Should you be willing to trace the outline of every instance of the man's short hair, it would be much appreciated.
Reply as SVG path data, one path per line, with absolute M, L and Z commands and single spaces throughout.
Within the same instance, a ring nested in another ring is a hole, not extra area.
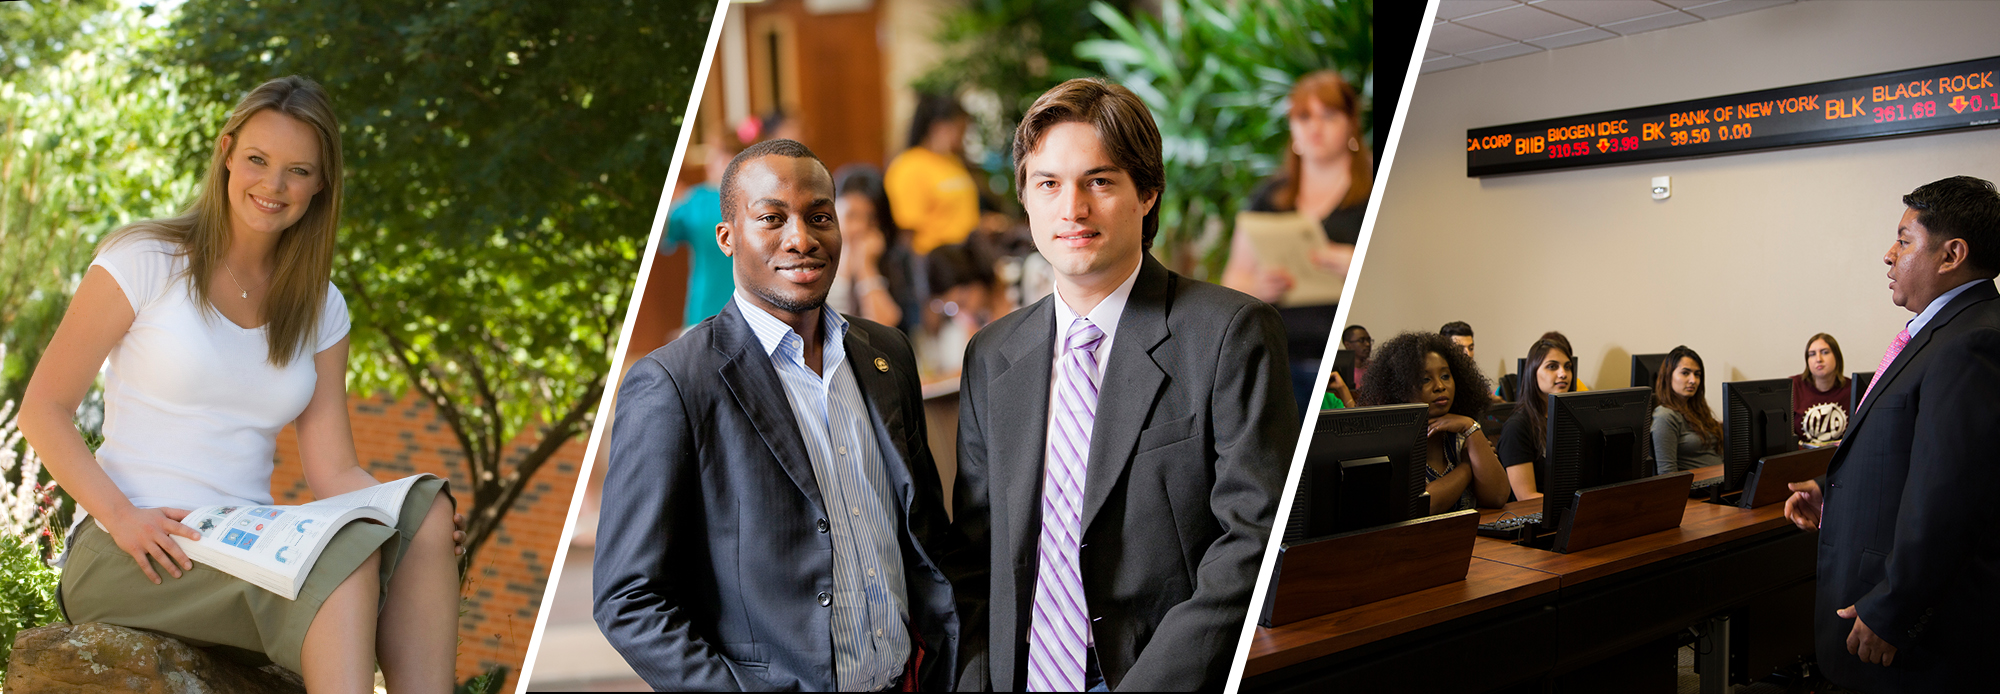
M 1969 264 L 1982 277 L 1992 277 L 2000 272 L 2000 195 L 1992 182 L 1969 176 L 1955 176 L 1923 185 L 1901 199 L 1905 205 L 1918 212 L 1917 220 L 1930 234 L 1933 241 L 1947 241 L 1954 238 L 1964 238 L 1970 250 Z
M 1161 136 L 1153 117 L 1142 101 L 1129 89 L 1099 78 L 1078 78 L 1066 81 L 1040 96 L 1026 113 L 1016 131 L 1013 149 L 1017 197 L 1025 193 L 1026 157 L 1037 149 L 1049 130 L 1060 124 L 1078 122 L 1092 125 L 1115 166 L 1127 174 L 1142 195 L 1164 193 L 1164 171 Z M 1161 202 L 1157 200 L 1142 221 L 1142 246 L 1149 249 L 1158 230 Z
M 1344 343 L 1352 341 L 1353 337 L 1356 332 L 1366 332 L 1366 328 L 1359 325 L 1351 325 L 1344 329 L 1341 335 L 1341 342 Z
M 1448 338 L 1461 336 L 1466 337 L 1474 337 L 1474 333 L 1472 327 L 1467 323 L 1463 321 L 1453 321 L 1442 326 L 1439 331 L 1440 334 Z
M 725 221 L 734 222 L 738 213 L 739 193 L 736 183 L 737 174 L 743 164 L 755 159 L 769 155 L 812 159 L 824 168 L 824 163 L 811 150 L 801 143 L 787 139 L 776 139 L 762 142 L 749 146 L 732 158 L 724 171 L 720 186 L 721 210 Z

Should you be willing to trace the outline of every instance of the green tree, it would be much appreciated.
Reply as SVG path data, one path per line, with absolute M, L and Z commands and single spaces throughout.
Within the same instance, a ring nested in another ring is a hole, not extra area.
M 1200 274 L 1213 279 L 1226 261 L 1234 215 L 1260 179 L 1275 170 L 1287 141 L 1287 96 L 1297 77 L 1314 70 L 1335 69 L 1362 92 L 1362 140 L 1372 127 L 1373 0 L 1271 0 L 1260 2 L 1223 2 L 1215 0 L 1164 0 L 1160 15 L 1125 16 L 1109 3 L 1093 2 L 1091 12 L 1108 28 L 1108 37 L 1078 43 L 1075 53 L 1100 68 L 1106 76 L 1133 90 L 1150 108 L 1162 132 L 1167 185 L 1161 199 L 1161 229 L 1154 252 L 1175 260 L 1200 259 Z
M 144 23 L 145 11 L 102 0 L 60 3 L 22 2 L 0 4 L 0 343 L 8 347 L 0 372 L 0 398 L 17 400 L 104 233 L 131 221 L 170 214 L 193 183 L 193 175 L 169 164 L 190 112 L 199 115 L 215 112 L 190 106 L 176 93 L 179 71 L 153 64 L 147 52 L 160 44 L 160 31 Z
M 351 388 L 358 392 L 415 390 L 432 404 L 463 450 L 470 491 L 467 564 L 541 468 L 564 443 L 589 431 L 612 365 L 609 360 L 669 165 L 714 6 L 706 3 L 552 3 L 533 0 L 395 0 L 383 2 L 189 0 L 170 28 L 176 39 L 160 62 L 196 66 L 184 88 L 224 104 L 266 79 L 289 74 L 307 75 L 328 87 L 341 118 L 347 162 L 343 228 L 335 281 L 347 295 L 354 318 Z M 510 446 L 525 431 L 534 443 L 521 450 Z M 183 159 L 196 167 L 202 151 L 190 148 Z

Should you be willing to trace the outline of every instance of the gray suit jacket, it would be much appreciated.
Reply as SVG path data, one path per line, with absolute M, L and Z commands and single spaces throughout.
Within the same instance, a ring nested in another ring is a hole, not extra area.
M 832 690 L 835 683 L 828 591 L 833 590 L 833 549 L 823 499 L 778 374 L 733 301 L 722 312 L 631 366 L 620 387 L 594 565 L 594 617 L 610 642 L 653 688 L 679 690 Z M 894 329 L 852 317 L 844 349 L 869 409 L 888 482 L 896 498 L 913 638 L 926 648 L 919 679 L 925 689 L 948 689 L 953 682 L 958 632 L 952 589 L 934 558 L 962 543 L 944 515 L 940 481 L 928 447 L 918 379 L 908 341 Z
M 1274 309 L 1240 293 L 1173 274 L 1148 255 L 1120 320 L 1101 387 L 1088 458 L 1083 507 L 1082 574 L 1102 675 L 1114 690 L 1222 689 L 1243 628 L 1248 602 L 1301 424 L 1290 390 L 1284 329 Z M 962 380 L 956 522 L 972 544 L 968 555 L 983 562 L 958 583 L 965 623 L 967 660 L 961 688 L 1024 689 L 1035 578 L 1055 325 L 1053 295 L 980 330 L 967 349 Z

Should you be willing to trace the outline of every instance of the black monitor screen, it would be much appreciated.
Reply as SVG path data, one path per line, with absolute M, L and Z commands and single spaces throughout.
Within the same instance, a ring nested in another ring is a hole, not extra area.
M 1857 414 L 1861 403 L 1871 383 L 1875 372 L 1855 372 L 1851 374 L 1852 385 L 1849 405 L 1847 414 L 1850 425 Z
M 1723 383 L 1724 405 L 1724 492 L 1739 491 L 1755 462 L 1767 456 L 1797 450 L 1797 442 L 1791 430 L 1792 383 L 1789 378 Z
M 1549 469 L 1542 522 L 1545 528 L 1557 526 L 1570 510 L 1570 502 L 1579 490 L 1652 476 L 1642 453 L 1650 435 L 1650 388 L 1625 388 L 1620 389 L 1549 395 L 1548 443 Z
M 1663 354 L 1636 354 L 1631 356 L 1630 387 L 1652 387 L 1667 355 Z
M 1321 413 L 1304 461 L 1284 537 L 1285 542 L 1295 542 L 1429 516 L 1424 473 L 1428 406 L 1423 403 L 1391 406 L 1332 410 Z

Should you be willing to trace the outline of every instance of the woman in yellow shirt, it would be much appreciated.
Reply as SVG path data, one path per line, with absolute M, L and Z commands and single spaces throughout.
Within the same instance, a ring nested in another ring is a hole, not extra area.
M 963 144 L 970 117 L 950 95 L 921 94 L 912 119 L 907 149 L 892 160 L 883 177 L 896 225 L 912 231 L 912 249 L 919 254 L 927 254 L 939 246 L 965 241 L 980 220 L 978 189 L 962 158 Z

